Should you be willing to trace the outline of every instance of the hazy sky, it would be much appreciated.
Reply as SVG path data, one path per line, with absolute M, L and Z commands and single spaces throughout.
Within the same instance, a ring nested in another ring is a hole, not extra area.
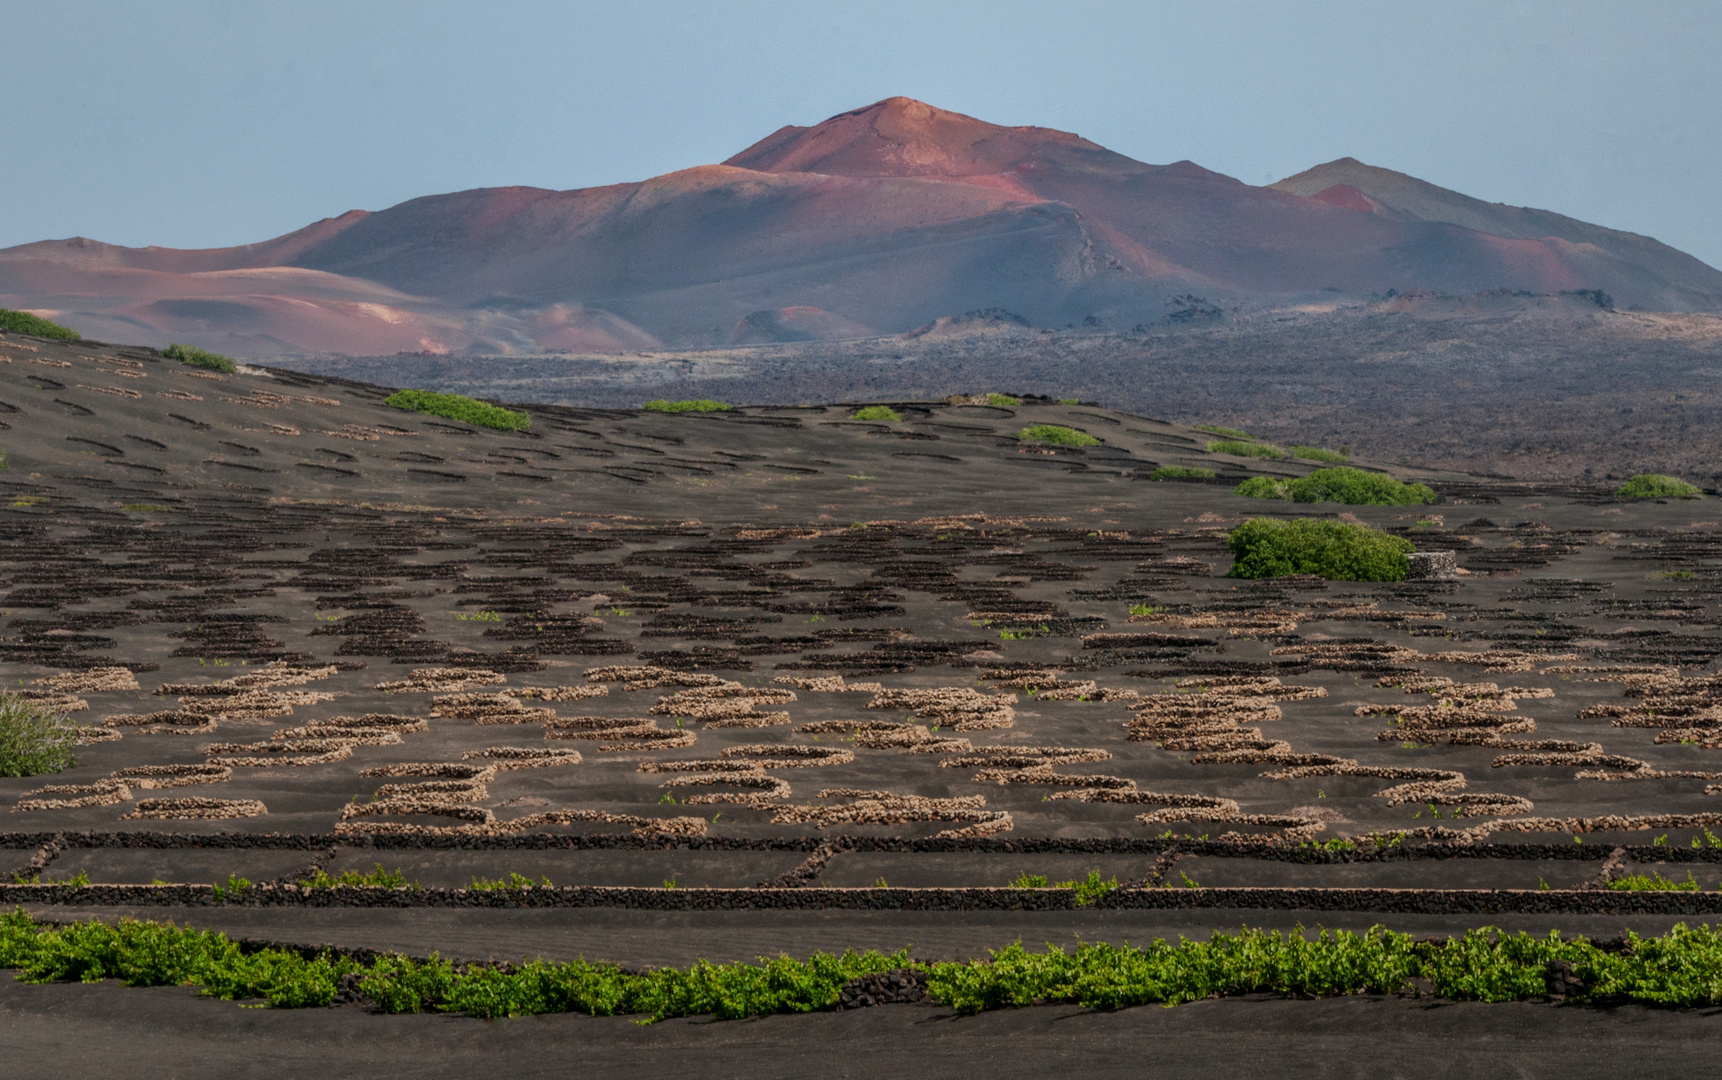
M 8 45 L 0 70 L 0 100 L 8 128 L 0 164 L 0 246 L 79 234 L 126 245 L 215 246 L 262 240 L 352 208 L 377 210 L 418 195 L 500 184 L 568 188 L 631 180 L 725 158 L 784 124 L 805 124 L 900 93 L 998 123 L 1061 127 L 1148 163 L 1188 159 L 1256 185 L 1347 155 L 1490 200 L 1539 207 L 1656 237 L 1722 267 L 1722 2 L 1320 3 L 982 2 L 489 3 L 139 0 L 2 0 Z

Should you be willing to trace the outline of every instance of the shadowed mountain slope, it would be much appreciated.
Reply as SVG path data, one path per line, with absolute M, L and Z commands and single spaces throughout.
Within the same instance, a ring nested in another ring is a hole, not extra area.
M 1486 202 L 1389 169 L 1372 166 L 1344 157 L 1279 181 L 1270 187 L 1349 209 L 1400 220 L 1446 223 L 1501 238 L 1544 242 L 1561 240 L 1572 247 L 1571 258 L 1597 260 L 1605 256 L 1615 261 L 1615 272 L 1637 271 L 1643 289 L 1693 290 L 1692 307 L 1709 308 L 1722 274 L 1692 256 L 1646 236 L 1602 227 L 1548 211 Z
M 377 213 L 351 212 L 261 244 L 203 251 L 119 248 L 81 239 L 30 244 L 0 252 L 0 305 L 41 310 L 92 332 L 123 322 L 130 338 L 191 340 L 251 356 L 291 353 L 614 351 L 727 344 L 750 316 L 795 309 L 823 334 L 899 333 L 960 312 L 997 307 L 1043 327 L 1085 322 L 1122 328 L 1165 319 L 1176 296 L 1234 310 L 1321 293 L 1602 290 L 1624 308 L 1722 311 L 1722 274 L 1665 245 L 1544 212 L 1496 206 L 1347 160 L 1259 189 L 1185 161 L 1159 167 L 1135 161 L 1067 132 L 995 124 L 894 97 L 808 128 L 785 127 L 726 161 L 627 184 L 562 192 L 514 186 L 421 197 Z M 285 267 L 317 275 L 281 275 L 247 291 L 220 275 Z

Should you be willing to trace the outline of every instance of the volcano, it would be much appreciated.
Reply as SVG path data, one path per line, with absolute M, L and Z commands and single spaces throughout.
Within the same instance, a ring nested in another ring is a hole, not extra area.
M 1214 312 L 1310 299 L 1395 293 L 1584 292 L 1611 306 L 1659 311 L 1722 311 L 1722 273 L 1658 241 L 1538 210 L 1486 203 L 1386 169 L 1343 158 L 1260 188 L 1186 162 L 1147 165 L 1065 131 L 997 125 L 898 96 L 808 127 L 785 126 L 727 160 L 633 183 L 565 191 L 509 186 L 422 197 L 379 212 L 351 211 L 263 243 L 223 249 L 122 248 L 78 237 L 0 250 L 0 306 L 36 310 L 93 336 L 159 344 L 178 339 L 243 356 L 305 354 L 605 352 L 901 333 L 971 310 L 1001 310 L 1037 326 L 1089 325 L 1120 329 L 1163 322 L 1195 301 Z

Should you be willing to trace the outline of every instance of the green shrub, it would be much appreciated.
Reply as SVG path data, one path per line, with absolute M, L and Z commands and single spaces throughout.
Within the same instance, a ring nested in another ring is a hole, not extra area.
M 900 422 L 903 418 L 901 414 L 888 406 L 881 405 L 865 406 L 852 414 L 852 419 L 867 421 Z
M 1087 446 L 1100 445 L 1101 441 L 1093 436 L 1069 427 L 1057 425 L 1040 424 L 1025 427 L 1018 432 L 1018 439 L 1065 446 Z
M 1722 935 L 1708 926 L 1691 929 L 1678 923 L 1666 935 L 1645 939 L 1629 931 L 1626 949 L 1618 953 L 1588 952 L 1578 970 L 1588 983 L 1587 996 L 1595 1001 L 1624 1000 L 1659 1006 L 1693 1008 L 1722 1003 L 1722 989 L 1716 973 L 1722 970 Z
M 1195 429 L 1228 438 L 1254 441 L 1255 437 L 1250 435 L 1246 432 L 1233 428 L 1217 425 L 1197 425 Z
M 236 361 L 229 357 L 192 346 L 180 344 L 171 344 L 160 353 L 165 358 L 177 360 L 186 365 L 232 374 L 237 370 Z
M 987 403 L 992 406 L 1004 407 L 1009 406 L 1016 406 L 1021 404 L 1020 398 L 1001 393 L 993 392 L 987 395 Z
M 377 960 L 360 984 L 360 989 L 386 1013 L 417 1013 L 433 1009 L 448 997 L 455 978 L 452 965 L 434 953 L 423 963 L 396 956 L 386 956 Z
M 1674 477 L 1658 474 L 1639 474 L 1632 477 L 1614 492 L 1617 497 L 1630 498 L 1703 498 L 1703 491 L 1693 485 Z
M 1290 481 L 1262 476 L 1249 478 L 1234 489 L 1234 494 L 1245 497 L 1263 499 L 1292 500 Z
M 1290 450 L 1291 455 L 1296 458 L 1326 462 L 1336 464 L 1343 464 L 1349 460 L 1349 455 L 1345 452 L 1310 446 L 1292 446 Z
M 1491 927 L 1468 931 L 1463 937 L 1450 937 L 1446 942 L 1424 951 L 1422 973 L 1442 996 L 1460 1000 L 1502 1002 L 1536 997 L 1546 992 L 1546 964 L 1558 960 L 1581 962 L 1599 955 L 1598 950 L 1581 939 L 1565 940 L 1556 932 L 1542 939 L 1523 932 L 1505 935 Z
M 1155 481 L 1204 480 L 1214 478 L 1216 474 L 1214 470 L 1196 467 L 1162 466 L 1155 469 L 1148 479 Z
M 332 1002 L 341 975 L 361 969 L 355 961 L 322 955 L 307 960 L 297 953 L 270 948 L 247 954 L 223 934 L 124 918 L 114 925 L 94 921 L 55 928 L 37 923 L 20 910 L 0 917 L 0 967 L 16 968 L 18 982 L 35 983 L 66 980 L 91 982 L 114 977 L 127 986 L 202 985 L 204 995 L 237 1000 L 261 998 L 281 1008 L 322 1007 Z
M 1317 470 L 1292 482 L 1294 501 L 1307 503 L 1320 502 L 1334 502 L 1349 505 L 1419 505 L 1435 502 L 1436 495 L 1428 486 L 1421 484 L 1405 484 L 1384 474 L 1347 467 L 1337 467 Z
M 1098 871 L 1091 870 L 1085 879 L 1059 882 L 1053 887 L 1074 889 L 1075 895 L 1075 904 L 1080 907 L 1094 906 L 1109 893 L 1122 886 L 1116 877 L 1102 881 Z
M 1057 403 L 1061 405 L 1070 406 L 1080 405 L 1081 403 L 1079 399 L 1073 398 L 1060 398 Z
M 1408 541 L 1368 527 L 1346 523 L 1311 519 L 1283 520 L 1254 517 L 1231 532 L 1228 542 L 1236 560 L 1228 576 L 1240 578 L 1266 578 L 1297 574 L 1311 574 L 1334 580 L 1367 581 L 1401 581 L 1408 571 L 1407 555 L 1415 547 Z
M 381 863 L 376 863 L 372 871 L 366 872 L 347 870 L 333 877 L 320 867 L 312 876 L 299 881 L 300 885 L 307 888 L 332 888 L 340 886 L 386 888 L 418 888 L 417 883 L 408 883 L 402 870 L 386 870 Z
M 74 330 L 27 312 L 0 308 L 0 331 L 20 333 L 56 340 L 79 340 L 81 335 Z
M 219 883 L 212 884 L 212 891 L 217 902 L 225 902 L 230 899 L 236 901 L 242 897 L 252 884 L 250 880 L 230 872 L 229 878 L 225 884 Z
M 1234 440 L 1216 440 L 1207 443 L 1206 448 L 1209 453 L 1223 453 L 1245 457 L 1269 459 L 1280 459 L 1286 456 L 1285 452 L 1275 447 L 1265 444 Z
M 1286 500 L 1302 503 L 1333 502 L 1348 505 L 1419 505 L 1433 502 L 1437 496 L 1427 485 L 1402 483 L 1387 475 L 1349 467 L 1335 467 L 1315 470 L 1307 476 L 1293 479 L 1251 478 L 1234 489 L 1234 494 L 1253 498 Z
M 1607 886 L 1613 891 L 1685 891 L 1696 892 L 1700 891 L 1700 886 L 1689 870 L 1687 877 L 1684 881 L 1665 877 L 1654 871 L 1649 874 L 1630 874 L 1611 880 Z
M 49 710 L 33 702 L 7 695 L 0 695 L 0 776 L 23 777 L 59 772 L 76 764 L 74 750 L 77 740 L 76 725 L 65 714 Z
M 461 395 L 417 390 L 399 390 L 385 399 L 385 404 L 397 408 L 459 421 L 477 426 L 499 430 L 523 430 L 529 428 L 531 420 L 528 414 L 502 408 Z
M 238 955 L 225 964 L 209 966 L 200 976 L 205 995 L 232 1000 L 263 998 L 274 1008 L 319 1008 L 328 1006 L 335 996 L 341 976 L 361 970 L 360 965 L 351 959 L 321 955 L 308 959 L 293 951 L 266 949 L 254 953 Z
M 672 401 L 659 399 L 646 402 L 642 408 L 651 411 L 670 413 L 727 411 L 733 407 L 725 403 L 707 399 Z

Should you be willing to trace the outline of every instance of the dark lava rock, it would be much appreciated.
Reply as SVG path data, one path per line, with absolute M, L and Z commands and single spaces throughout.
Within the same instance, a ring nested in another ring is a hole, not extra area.
M 331 1006 L 340 1006 L 349 1005 L 366 1006 L 374 1004 L 359 986 L 364 974 L 356 972 L 350 972 L 339 976 L 335 997 L 330 1002 Z
M 1559 960 L 1550 960 L 1545 967 L 1546 993 L 1552 998 L 1563 999 L 1570 995 L 1581 993 L 1585 990 L 1585 983 L 1575 971 L 1571 961 Z
M 837 1006 L 839 1010 L 869 1007 L 879 1005 L 922 1002 L 926 999 L 927 993 L 924 973 L 907 967 L 865 976 L 849 981 L 841 989 Z

